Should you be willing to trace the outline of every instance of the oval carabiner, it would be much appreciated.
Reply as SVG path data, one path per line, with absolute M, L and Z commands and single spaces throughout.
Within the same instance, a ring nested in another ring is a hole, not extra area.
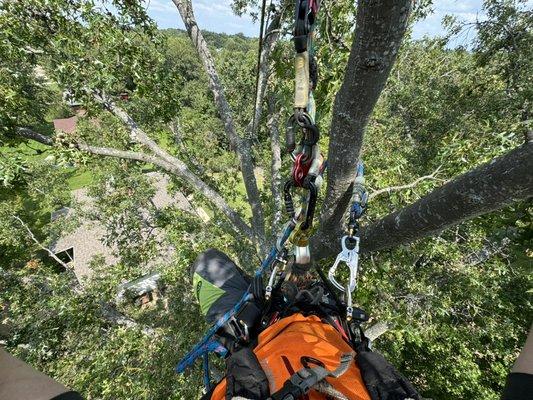
M 317 144 L 320 138 L 319 130 L 318 125 L 314 124 L 310 116 L 305 112 L 299 112 L 293 116 L 298 125 L 302 128 L 304 132 L 304 136 L 301 143 L 305 146 L 313 146 Z

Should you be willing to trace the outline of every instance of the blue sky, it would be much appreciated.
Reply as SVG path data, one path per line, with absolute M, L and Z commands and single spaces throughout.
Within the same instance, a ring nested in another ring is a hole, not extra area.
M 199 26 L 203 29 L 218 32 L 223 32 L 231 34 L 242 32 L 247 36 L 258 36 L 258 27 L 252 21 L 250 17 L 236 17 L 231 10 L 231 0 L 192 0 L 195 13 Z M 476 17 L 482 17 L 482 0 L 434 0 L 433 5 L 434 13 L 424 20 L 419 22 L 415 25 L 413 34 L 415 38 L 420 38 L 426 35 L 434 36 L 443 32 L 441 21 L 445 15 L 452 14 L 463 20 L 470 21 L 475 21 Z M 160 28 L 183 28 L 183 24 L 175 7 L 171 0 L 148 0 L 148 13 L 158 24 Z

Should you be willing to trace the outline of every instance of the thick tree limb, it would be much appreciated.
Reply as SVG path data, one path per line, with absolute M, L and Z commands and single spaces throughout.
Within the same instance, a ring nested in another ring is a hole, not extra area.
M 439 166 L 432 174 L 424 176 L 418 178 L 414 181 L 408 184 L 404 185 L 397 186 L 393 186 L 377 190 L 369 194 L 369 200 L 375 199 L 377 197 L 385 193 L 389 194 L 393 192 L 399 191 L 416 187 L 421 181 L 427 180 L 434 179 L 440 170 L 442 166 Z
M 411 205 L 391 214 L 372 224 L 362 231 L 361 240 L 363 251 L 368 252 L 410 243 L 421 238 L 433 235 L 452 226 L 480 215 L 497 210 L 515 201 L 524 200 L 533 196 L 533 141 L 522 146 L 473 170 L 454 179 Z
M 412 0 L 359 0 L 355 36 L 343 84 L 336 97 L 333 113 L 328 154 L 329 159 L 327 192 L 321 214 L 320 229 L 312 242 L 313 252 L 316 258 L 321 258 L 324 247 L 334 246 L 338 239 L 343 217 L 351 196 L 351 188 L 367 122 L 382 91 L 393 65 L 406 30 L 408 17 L 411 9 Z
M 80 150 L 91 154 L 117 158 L 148 163 L 158 166 L 168 173 L 176 176 L 182 180 L 195 190 L 201 193 L 217 208 L 229 219 L 237 233 L 248 238 L 253 237 L 253 231 L 240 216 L 236 211 L 232 209 L 224 199 L 218 193 L 189 170 L 187 166 L 180 160 L 167 154 L 171 158 L 172 163 L 158 157 L 139 152 L 126 151 L 110 148 L 93 146 L 83 143 L 75 143 L 76 148 Z M 19 129 L 19 133 L 23 136 L 47 145 L 53 145 L 53 140 L 29 129 L 25 128 L 23 131 Z
M 254 236 L 259 244 L 263 252 L 267 251 L 266 242 L 263 210 L 260 198 L 260 194 L 254 172 L 254 164 L 252 156 L 252 150 L 249 141 L 242 139 L 237 133 L 234 122 L 231 108 L 225 96 L 222 84 L 215 67 L 214 60 L 209 50 L 206 42 L 196 22 L 190 0 L 172 0 L 176 6 L 187 29 L 188 33 L 199 56 L 203 64 L 209 80 L 209 85 L 214 97 L 219 114 L 224 124 L 226 134 L 232 146 L 237 152 L 240 162 L 241 171 L 248 199 L 252 212 L 252 228 L 255 234 Z

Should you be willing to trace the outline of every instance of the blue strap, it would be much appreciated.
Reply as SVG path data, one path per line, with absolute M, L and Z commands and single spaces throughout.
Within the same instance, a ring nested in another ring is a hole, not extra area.
M 198 359 L 207 353 L 219 350 L 220 352 L 220 347 L 216 347 L 213 343 L 217 343 L 221 346 L 218 342 L 211 339 L 220 328 L 224 326 L 227 322 L 243 308 L 245 304 L 253 299 L 253 296 L 250 292 L 250 286 L 247 291 L 236 305 L 217 320 L 215 324 L 209 329 L 200 342 L 199 342 L 181 359 L 176 368 L 176 373 L 182 373 Z M 295 224 L 292 220 L 286 227 L 282 234 L 278 245 L 273 246 L 269 254 L 264 260 L 259 268 L 255 273 L 255 276 L 262 276 L 268 267 L 269 268 L 279 255 L 288 239 L 295 227 Z

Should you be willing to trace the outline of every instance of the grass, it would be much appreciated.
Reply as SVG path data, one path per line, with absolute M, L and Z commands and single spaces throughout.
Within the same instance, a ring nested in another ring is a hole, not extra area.
M 90 171 L 81 169 L 74 169 L 72 175 L 68 178 L 68 183 L 70 190 L 75 190 L 83 188 L 88 186 L 92 183 L 93 179 L 92 173 Z

